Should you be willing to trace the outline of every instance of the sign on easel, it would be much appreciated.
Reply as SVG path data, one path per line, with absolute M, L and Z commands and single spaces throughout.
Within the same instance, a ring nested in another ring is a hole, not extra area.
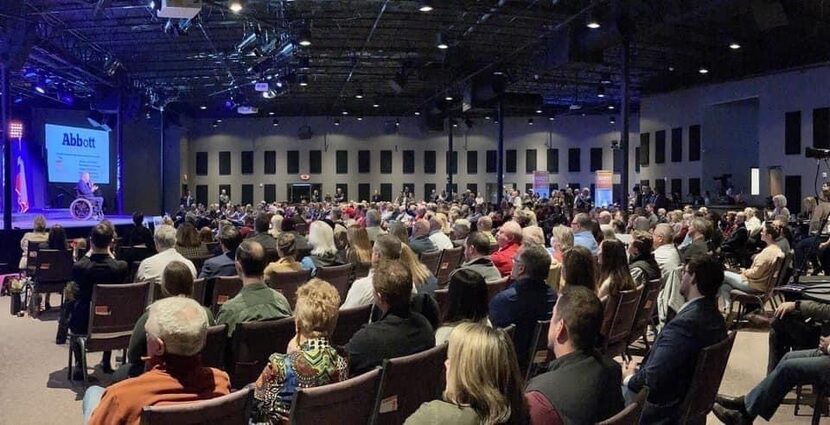
M 533 171 L 533 191 L 541 198 L 549 198 L 550 195 L 549 190 L 549 171 Z
M 595 206 L 602 207 L 606 207 L 613 203 L 613 171 L 609 170 L 598 170 L 596 173 L 595 193 L 594 194 Z

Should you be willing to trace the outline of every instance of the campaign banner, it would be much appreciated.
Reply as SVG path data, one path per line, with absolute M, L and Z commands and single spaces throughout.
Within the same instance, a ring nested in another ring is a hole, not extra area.
M 541 198 L 549 198 L 550 195 L 549 190 L 549 171 L 533 171 L 533 191 Z
M 595 176 L 595 192 L 594 194 L 595 206 L 606 207 L 613 203 L 613 170 L 597 170 Z
M 109 152 L 109 132 L 84 128 L 45 124 L 45 142 L 47 153 L 47 170 L 49 182 L 58 183 L 78 183 L 82 172 L 89 172 L 91 180 L 96 184 L 108 184 L 110 159 Z

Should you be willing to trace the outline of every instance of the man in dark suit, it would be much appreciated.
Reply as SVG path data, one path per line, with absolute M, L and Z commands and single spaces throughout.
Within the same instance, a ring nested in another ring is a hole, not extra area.
M 526 389 L 532 417 L 556 414 L 563 423 L 592 424 L 611 417 L 624 408 L 622 393 L 609 390 L 618 387 L 622 382 L 620 366 L 611 359 L 597 352 L 595 348 L 599 339 L 603 320 L 603 306 L 594 292 L 584 286 L 566 286 L 557 299 L 547 337 L 548 347 L 557 357 L 549 366 L 549 371 L 530 380 Z M 549 423 L 554 421 L 543 419 L 534 423 Z
M 491 301 L 489 305 L 489 315 L 492 326 L 501 328 L 515 323 L 514 341 L 519 364 L 522 370 L 527 369 L 532 335 L 538 320 L 547 320 L 551 318 L 552 310 L 557 298 L 556 292 L 545 282 L 550 269 L 551 257 L 545 248 L 537 245 L 528 245 L 520 248 L 513 259 L 513 267 L 511 273 L 511 279 L 514 283 L 508 288 L 497 294 Z
M 88 331 L 90 307 L 93 289 L 96 284 L 121 284 L 125 282 L 128 276 L 128 266 L 126 262 L 114 259 L 109 252 L 113 237 L 112 228 L 98 223 L 93 229 L 90 237 L 91 243 L 91 251 L 75 263 L 72 270 L 72 279 L 78 286 L 78 291 L 69 321 L 69 328 L 74 335 L 85 335 Z M 74 344 L 70 349 L 74 350 L 76 366 L 71 379 L 78 380 L 84 379 L 80 361 L 82 354 L 80 344 Z M 101 367 L 104 372 L 109 373 L 113 371 L 110 363 L 111 351 L 104 351 Z
M 372 203 L 376 203 L 381 202 L 382 199 L 380 194 L 378 190 L 375 190 L 373 196 L 372 194 L 371 201 Z
M 641 424 L 673 424 L 678 422 L 678 406 L 687 395 L 696 365 L 697 358 L 702 349 L 726 339 L 727 334 L 724 320 L 717 307 L 717 298 L 718 290 L 724 279 L 723 265 L 714 257 L 708 254 L 701 254 L 691 259 L 686 265 L 681 281 L 680 291 L 687 301 L 674 318 L 666 325 L 653 344 L 649 353 L 636 371 L 634 362 L 627 364 L 624 373 L 623 391 L 627 399 L 637 393 L 644 387 L 649 387 L 649 395 L 641 420 Z
M 92 202 L 97 216 L 102 217 L 103 197 L 95 196 L 95 191 L 98 190 L 98 186 L 91 181 L 89 172 L 83 172 L 79 181 L 76 186 L 76 192 L 79 197 L 84 198 Z
M 356 332 L 345 347 L 350 359 L 350 376 L 356 376 L 382 364 L 383 360 L 413 354 L 424 351 L 435 346 L 434 328 L 423 315 L 411 311 L 410 301 L 413 288 L 411 272 L 399 262 L 391 260 L 381 260 L 374 271 L 372 283 L 374 291 L 374 304 L 382 313 L 382 318 L 365 326 Z
M 231 224 L 225 224 L 222 227 L 218 237 L 223 253 L 220 255 L 209 259 L 205 261 L 199 274 L 199 278 L 209 279 L 214 277 L 223 276 L 232 276 L 236 275 L 235 262 L 236 251 L 242 241 L 242 236 L 238 229 Z
M 729 237 L 722 243 L 721 247 L 723 252 L 738 253 L 745 251 L 746 245 L 749 238 L 749 233 L 745 225 L 746 215 L 742 212 L 738 212 L 735 217 L 735 228 Z
M 130 233 L 127 246 L 134 246 L 143 245 L 150 248 L 154 248 L 154 239 L 151 231 L 143 225 L 144 217 L 143 212 L 133 212 L 133 228 Z
M 438 249 L 433 242 L 429 239 L 430 223 L 423 219 L 415 221 L 413 227 L 412 236 L 409 241 L 409 245 L 415 254 L 419 255 L 425 252 L 434 251 Z
M 180 199 L 180 205 L 184 206 L 185 210 L 189 210 L 191 207 L 195 205 L 195 198 L 192 197 L 190 192 L 189 189 L 185 189 L 183 195 Z

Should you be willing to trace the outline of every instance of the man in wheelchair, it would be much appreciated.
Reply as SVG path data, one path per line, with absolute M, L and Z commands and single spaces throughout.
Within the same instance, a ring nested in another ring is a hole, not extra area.
M 79 181 L 76 186 L 76 194 L 78 198 L 83 198 L 87 200 L 92 204 L 93 210 L 93 216 L 99 219 L 103 218 L 103 212 L 102 208 L 103 204 L 103 197 L 96 196 L 94 191 L 98 190 L 98 186 L 91 181 L 89 172 L 83 172 Z

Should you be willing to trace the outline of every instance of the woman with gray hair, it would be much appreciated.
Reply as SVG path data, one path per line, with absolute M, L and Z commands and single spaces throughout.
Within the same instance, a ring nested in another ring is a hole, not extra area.
M 783 194 L 779 194 L 772 197 L 772 202 L 774 207 L 771 213 L 770 212 L 770 217 L 774 219 L 774 218 L 782 215 L 790 218 L 790 213 L 787 207 L 787 199 Z
M 308 242 L 312 249 L 310 255 L 302 259 L 301 263 L 304 269 L 310 269 L 314 276 L 317 267 L 324 267 L 342 265 L 343 263 L 338 257 L 338 251 L 334 239 L 334 233 L 332 227 L 323 221 L 315 221 L 311 223 L 309 231 Z

